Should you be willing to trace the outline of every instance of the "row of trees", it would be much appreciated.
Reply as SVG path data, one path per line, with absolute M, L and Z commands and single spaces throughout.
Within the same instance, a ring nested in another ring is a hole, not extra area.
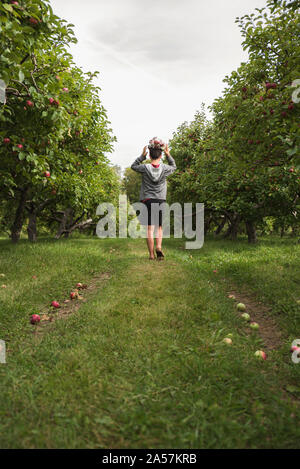
M 13 243 L 19 240 L 24 223 L 28 221 L 27 231 L 30 240 L 35 242 L 37 234 L 37 219 L 41 226 L 56 230 L 57 236 L 67 235 L 75 229 L 93 225 L 97 205 L 102 201 L 114 201 L 118 197 L 120 185 L 119 176 L 104 154 L 111 152 L 115 141 L 106 112 L 100 100 L 99 89 L 93 82 L 98 73 L 85 73 L 75 65 L 68 49 L 68 44 L 76 42 L 71 25 L 55 16 L 47 0 L 24 0 L 8 2 L 1 0 L 0 5 L 0 28 L 1 32 L 0 47 L 1 62 L 0 77 L 6 84 L 6 103 L 0 107 L 0 231 L 9 231 Z
M 237 19 L 243 38 L 243 48 L 249 52 L 249 59 L 224 80 L 226 87 L 221 97 L 215 100 L 211 107 L 212 121 L 206 118 L 204 107 L 196 114 L 192 122 L 180 125 L 170 141 L 171 150 L 179 169 L 171 179 L 169 195 L 170 202 L 184 201 L 205 202 L 205 232 L 212 230 L 219 235 L 223 229 L 226 236 L 235 239 L 243 221 L 250 243 L 256 242 L 256 231 L 258 227 L 263 231 L 271 221 L 274 229 L 280 226 L 282 231 L 290 226 L 295 234 L 299 231 L 300 195 L 300 118 L 299 105 L 300 91 L 294 87 L 300 77 L 299 60 L 300 51 L 299 36 L 299 1 L 286 2 L 273 0 L 268 2 L 266 8 L 256 9 L 254 13 Z

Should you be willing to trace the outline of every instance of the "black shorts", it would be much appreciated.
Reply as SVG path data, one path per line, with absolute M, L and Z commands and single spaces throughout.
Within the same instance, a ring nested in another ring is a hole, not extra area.
M 148 225 L 162 226 L 163 212 L 163 204 L 167 201 L 160 199 L 148 199 L 143 202 L 147 209 L 144 213 L 139 213 L 138 218 L 141 224 L 141 225 L 150 226 Z M 153 204 L 157 204 L 157 209 L 156 209 L 151 205 Z

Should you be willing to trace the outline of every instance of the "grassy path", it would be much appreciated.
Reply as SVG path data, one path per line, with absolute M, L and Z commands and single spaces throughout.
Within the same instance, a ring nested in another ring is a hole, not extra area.
M 170 240 L 166 242 L 167 258 L 165 262 L 150 262 L 145 259 L 144 240 L 92 240 L 84 238 L 58 242 L 46 241 L 33 246 L 22 244 L 13 248 L 4 241 L 0 257 L 7 287 L 0 292 L 1 310 L 1 335 L 8 343 L 8 363 L 1 366 L 0 428 L 1 448 L 152 448 L 212 448 L 299 447 L 300 429 L 297 424 L 300 414 L 298 386 L 300 374 L 300 367 L 291 363 L 288 349 L 296 329 L 300 335 L 299 308 L 293 296 L 300 298 L 299 284 L 289 294 L 289 320 L 286 325 L 279 314 L 285 298 L 284 284 L 291 284 L 298 274 L 299 262 L 292 244 L 271 246 L 266 243 L 252 250 L 240 242 L 236 245 L 208 243 L 200 252 L 184 252 L 182 241 Z M 236 313 L 233 301 L 226 296 L 233 284 L 239 289 L 247 287 L 272 306 L 273 318 L 282 334 L 282 345 L 269 353 L 267 362 L 260 362 L 254 356 L 254 351 L 264 346 L 258 333 L 251 333 Z M 76 281 L 89 283 L 94 274 L 108 272 L 111 277 L 101 288 L 92 292 L 78 310 L 68 317 L 54 322 L 37 336 L 28 323 L 28 315 L 39 311 L 54 299 L 64 300 Z M 285 265 L 278 278 L 271 277 L 275 266 Z M 231 332 L 234 345 L 228 346 L 221 341 Z M 264 252 L 268 261 L 259 267 L 258 262 Z M 274 282 L 279 282 L 282 289 L 274 295 Z M 270 297 L 273 288 L 273 305 Z

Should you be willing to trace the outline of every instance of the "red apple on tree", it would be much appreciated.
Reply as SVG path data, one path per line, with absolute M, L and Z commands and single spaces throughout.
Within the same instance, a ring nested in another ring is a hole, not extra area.
M 10 138 L 4 138 L 3 141 L 4 144 L 9 144 L 10 142 Z
M 46 178 L 50 178 L 51 175 L 49 171 L 45 171 L 43 174 Z
M 37 25 L 38 24 L 38 20 L 32 17 L 29 19 L 29 22 L 33 25 Z

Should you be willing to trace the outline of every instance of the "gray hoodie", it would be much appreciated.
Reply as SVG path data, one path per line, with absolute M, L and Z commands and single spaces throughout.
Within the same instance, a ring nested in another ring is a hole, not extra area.
M 176 169 L 176 165 L 175 161 L 171 156 L 167 156 L 167 160 L 169 164 L 160 163 L 159 167 L 155 168 L 152 164 L 141 164 L 147 157 L 142 155 L 137 158 L 131 166 L 131 169 L 142 174 L 142 182 L 140 194 L 140 200 L 148 199 L 159 199 L 166 200 L 167 190 L 167 183 L 166 178 L 173 173 Z

